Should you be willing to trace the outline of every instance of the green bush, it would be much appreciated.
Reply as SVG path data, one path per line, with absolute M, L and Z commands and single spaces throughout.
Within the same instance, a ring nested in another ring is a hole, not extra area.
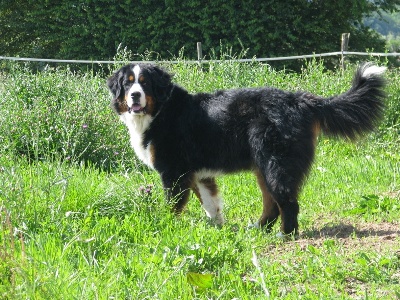
M 352 33 L 348 50 L 361 51 L 368 49 L 384 51 L 385 41 L 381 36 L 363 25 L 363 18 L 377 11 L 396 11 L 398 0 L 370 1 L 366 0 L 358 1 L 341 0 L 333 1 L 285 1 L 271 0 L 227 1 L 223 0 L 209 1 L 190 0 L 184 1 L 170 0 L 160 1 L 152 0 L 111 2 L 103 0 L 70 1 L 37 1 L 7 0 L 0 7 L 0 41 L 0 53 L 15 55 L 49 58 L 102 60 L 112 58 L 120 44 L 137 54 L 152 51 L 167 60 L 176 54 L 184 47 L 188 58 L 196 58 L 196 42 L 202 42 L 204 55 L 208 57 L 212 56 L 212 49 L 221 50 L 221 45 L 233 46 L 236 52 L 248 48 L 248 57 L 270 57 L 296 55 L 336 51 L 340 49 L 340 34 L 347 32 Z M 284 61 L 285 65 L 298 65 L 298 61 Z

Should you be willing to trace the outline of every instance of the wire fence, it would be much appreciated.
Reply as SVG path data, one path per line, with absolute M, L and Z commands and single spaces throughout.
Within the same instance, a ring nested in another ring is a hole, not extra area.
M 363 52 L 339 51 L 335 52 L 331 52 L 327 53 L 315 54 L 292 56 L 276 57 L 264 58 L 242 59 L 229 59 L 223 60 L 219 59 L 205 60 L 187 60 L 153 61 L 130 61 L 133 63 L 160 63 L 160 62 L 168 64 L 187 63 L 216 63 L 225 61 L 246 62 L 259 62 L 278 61 L 299 59 L 316 58 L 326 57 L 333 56 L 347 56 L 351 55 L 358 56 L 385 57 L 395 57 L 400 56 L 400 53 L 385 53 Z M 124 63 L 127 61 L 103 60 L 78 60 L 56 59 L 34 58 L 12 57 L 0 56 L 0 60 L 19 61 L 34 62 L 57 63 L 89 64 L 119 64 Z

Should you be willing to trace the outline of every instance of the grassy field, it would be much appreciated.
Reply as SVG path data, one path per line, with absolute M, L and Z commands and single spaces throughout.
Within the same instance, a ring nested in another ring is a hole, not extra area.
M 353 144 L 320 136 L 315 163 L 300 197 L 300 235 L 297 240 L 284 242 L 276 236 L 279 225 L 272 234 L 247 227 L 261 215 L 261 195 L 253 175 L 245 173 L 221 177 L 218 181 L 225 203 L 226 225 L 221 228 L 211 226 L 194 195 L 182 217 L 175 218 L 166 206 L 158 175 L 142 166 L 130 149 L 127 131 L 109 107 L 110 96 L 105 85 L 106 69 L 102 75 L 70 71 L 66 68 L 33 73 L 24 67 L 13 65 L 0 76 L 0 299 L 300 299 L 400 299 L 400 70 L 390 70 L 387 75 L 389 83 L 386 115 L 379 129 L 374 133 Z M 318 62 L 309 63 L 300 74 L 276 71 L 263 64 L 253 63 L 243 64 L 227 62 L 212 64 L 207 70 L 183 63 L 167 67 L 174 73 L 174 81 L 194 92 L 226 88 L 270 85 L 289 90 L 305 90 L 325 96 L 341 93 L 350 87 L 353 67 L 344 73 L 325 70 Z

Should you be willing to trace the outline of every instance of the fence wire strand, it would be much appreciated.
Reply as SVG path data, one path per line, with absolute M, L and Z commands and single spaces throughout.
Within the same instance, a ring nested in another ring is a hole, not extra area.
M 330 52 L 326 53 L 292 56 L 277 57 L 263 58 L 241 59 L 232 59 L 220 60 L 222 59 L 201 60 L 201 63 L 216 63 L 225 61 L 246 62 L 263 62 L 274 61 L 291 60 L 298 59 L 315 58 L 332 56 L 343 55 L 369 56 L 386 57 L 393 57 L 400 56 L 400 53 L 377 53 L 342 51 L 337 51 L 335 52 Z M 0 60 L 20 61 L 35 62 L 71 63 L 92 64 L 118 64 L 125 63 L 125 61 L 97 60 L 78 60 L 56 59 L 34 58 L 14 57 L 0 56 Z M 172 60 L 170 61 L 130 61 L 133 63 L 160 63 L 175 64 L 184 62 L 185 63 L 199 63 L 199 60 Z

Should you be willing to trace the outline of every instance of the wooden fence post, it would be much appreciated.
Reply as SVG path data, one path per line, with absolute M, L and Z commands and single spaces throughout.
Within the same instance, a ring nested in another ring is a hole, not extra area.
M 197 55 L 199 64 L 201 65 L 203 55 L 202 54 L 202 46 L 201 42 L 197 42 Z
M 346 67 L 345 64 L 345 58 L 344 51 L 347 51 L 348 49 L 348 45 L 349 41 L 350 33 L 342 33 L 341 40 L 341 66 L 343 71 L 344 71 Z

